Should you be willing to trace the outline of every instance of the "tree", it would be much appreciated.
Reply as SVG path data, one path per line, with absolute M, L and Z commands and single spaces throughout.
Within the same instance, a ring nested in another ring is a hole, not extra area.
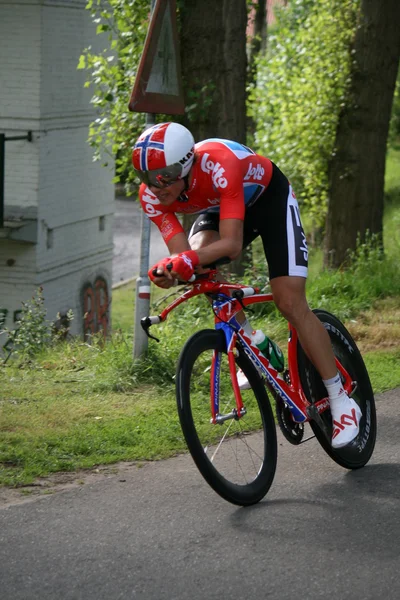
M 329 171 L 329 204 L 327 217 L 324 259 L 326 265 L 338 267 L 345 262 L 349 250 L 355 249 L 358 237 L 365 241 L 368 232 L 382 238 L 384 198 L 384 176 L 386 148 L 392 104 L 400 55 L 400 4 L 398 0 L 362 0 L 358 24 L 355 35 L 348 93 L 337 125 L 335 148 Z
M 267 4 L 266 0 L 252 0 L 250 7 L 250 15 L 249 24 L 252 29 L 252 33 L 248 42 L 248 93 L 255 86 L 257 77 L 257 63 L 259 56 L 265 54 L 267 42 Z M 256 129 L 256 123 L 254 118 L 250 115 L 247 116 L 247 134 L 249 140 L 253 140 Z M 249 141 L 250 145 L 253 143 Z
M 249 70 L 251 83 L 256 79 L 256 68 L 255 59 L 260 52 L 265 53 L 267 42 L 267 4 L 265 0 L 253 0 L 251 6 L 251 10 L 253 13 L 253 33 L 249 43 Z
M 180 16 L 180 37 L 182 69 L 186 99 L 188 125 L 192 131 L 196 140 L 200 140 L 210 137 L 223 137 L 246 143 L 246 39 L 247 11 L 246 0 L 190 0 L 183 0 L 179 2 Z
M 187 112 L 185 124 L 191 129 L 196 141 L 212 137 L 233 139 L 246 144 L 246 90 L 247 72 L 246 41 L 247 11 L 246 0 L 190 0 L 184 0 L 179 3 L 180 13 L 180 31 L 181 59 Z M 231 264 L 231 270 L 239 275 L 243 274 L 246 262 L 250 259 L 248 255 L 243 255 Z M 185 214 L 184 228 L 188 230 L 193 219 Z

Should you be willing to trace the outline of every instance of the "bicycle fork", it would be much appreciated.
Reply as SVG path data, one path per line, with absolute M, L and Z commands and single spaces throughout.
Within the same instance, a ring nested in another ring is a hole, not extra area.
M 227 353 L 229 368 L 236 406 L 229 412 L 225 414 L 220 414 L 220 374 L 222 357 L 222 353 L 217 350 L 214 350 L 212 361 L 211 374 L 211 384 L 210 388 L 211 396 L 211 413 L 212 417 L 210 422 L 214 424 L 221 424 L 226 421 L 231 419 L 238 420 L 244 416 L 247 412 L 242 399 L 240 390 L 237 379 L 235 356 L 237 352 L 236 347 L 236 333 L 229 329 L 229 342 L 227 345 Z

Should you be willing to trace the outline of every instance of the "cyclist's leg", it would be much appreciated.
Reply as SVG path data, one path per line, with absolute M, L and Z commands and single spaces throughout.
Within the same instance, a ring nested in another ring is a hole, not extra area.
M 195 251 L 219 240 L 219 213 L 201 213 L 196 219 L 191 228 L 188 234 L 188 240 L 191 247 Z
M 335 363 L 335 358 L 328 333 L 308 306 L 305 291 L 308 263 L 308 253 L 306 239 L 302 226 L 297 201 L 288 181 L 275 165 L 270 185 L 254 207 L 253 217 L 261 235 L 268 264 L 272 291 L 276 305 L 285 318 L 296 328 L 301 345 L 322 377 L 329 395 L 333 420 L 346 426 L 340 425 L 340 432 L 334 435 L 334 446 L 339 447 L 348 443 L 358 435 L 361 412 L 357 404 L 347 396 L 342 387 Z
M 333 353 L 328 333 L 321 322 L 310 309 L 307 302 L 305 292 L 306 278 L 295 276 L 280 276 L 272 279 L 270 283 L 276 306 L 284 317 L 295 327 L 301 344 L 304 350 L 324 380 L 330 379 L 336 375 L 337 370 Z
M 193 224 L 188 235 L 188 240 L 190 245 L 193 250 L 197 250 L 214 242 L 219 239 L 219 213 L 201 213 Z M 246 333 L 250 336 L 253 330 L 252 326 L 248 321 L 244 312 L 242 311 L 237 313 L 236 318 Z M 238 384 L 241 390 L 249 389 L 250 385 L 246 377 L 240 368 L 237 373 Z M 244 228 L 244 237 L 245 245 L 249 245 L 252 234 L 254 239 L 258 234 L 248 227 L 245 219 Z M 222 282 L 226 281 L 222 274 L 217 274 L 217 280 Z

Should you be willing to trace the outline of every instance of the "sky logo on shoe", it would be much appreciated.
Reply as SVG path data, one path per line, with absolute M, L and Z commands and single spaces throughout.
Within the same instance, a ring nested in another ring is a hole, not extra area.
M 345 428 L 347 426 L 353 426 L 358 427 L 358 423 L 356 411 L 353 407 L 350 414 L 341 414 L 340 422 L 336 420 L 333 420 L 334 429 L 333 431 L 332 440 L 336 438 Z

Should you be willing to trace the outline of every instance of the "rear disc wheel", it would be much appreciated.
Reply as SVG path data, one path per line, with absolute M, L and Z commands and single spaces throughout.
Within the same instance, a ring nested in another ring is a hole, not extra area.
M 341 322 L 329 312 L 321 310 L 313 311 L 323 324 L 329 334 L 335 356 L 347 371 L 355 385 L 354 391 L 351 396 L 361 409 L 362 415 L 359 425 L 359 434 L 352 442 L 343 448 L 335 449 L 331 447 L 332 419 L 329 408 L 320 415 L 325 426 L 325 430 L 329 432 L 329 439 L 316 421 L 310 421 L 311 427 L 320 444 L 331 458 L 340 465 L 349 469 L 356 469 L 364 466 L 369 460 L 374 450 L 377 426 L 374 395 L 368 373 L 361 355 L 351 335 Z M 298 344 L 298 369 L 303 390 L 308 400 L 313 403 L 327 396 L 327 392 L 320 376 L 305 354 L 299 342 Z

